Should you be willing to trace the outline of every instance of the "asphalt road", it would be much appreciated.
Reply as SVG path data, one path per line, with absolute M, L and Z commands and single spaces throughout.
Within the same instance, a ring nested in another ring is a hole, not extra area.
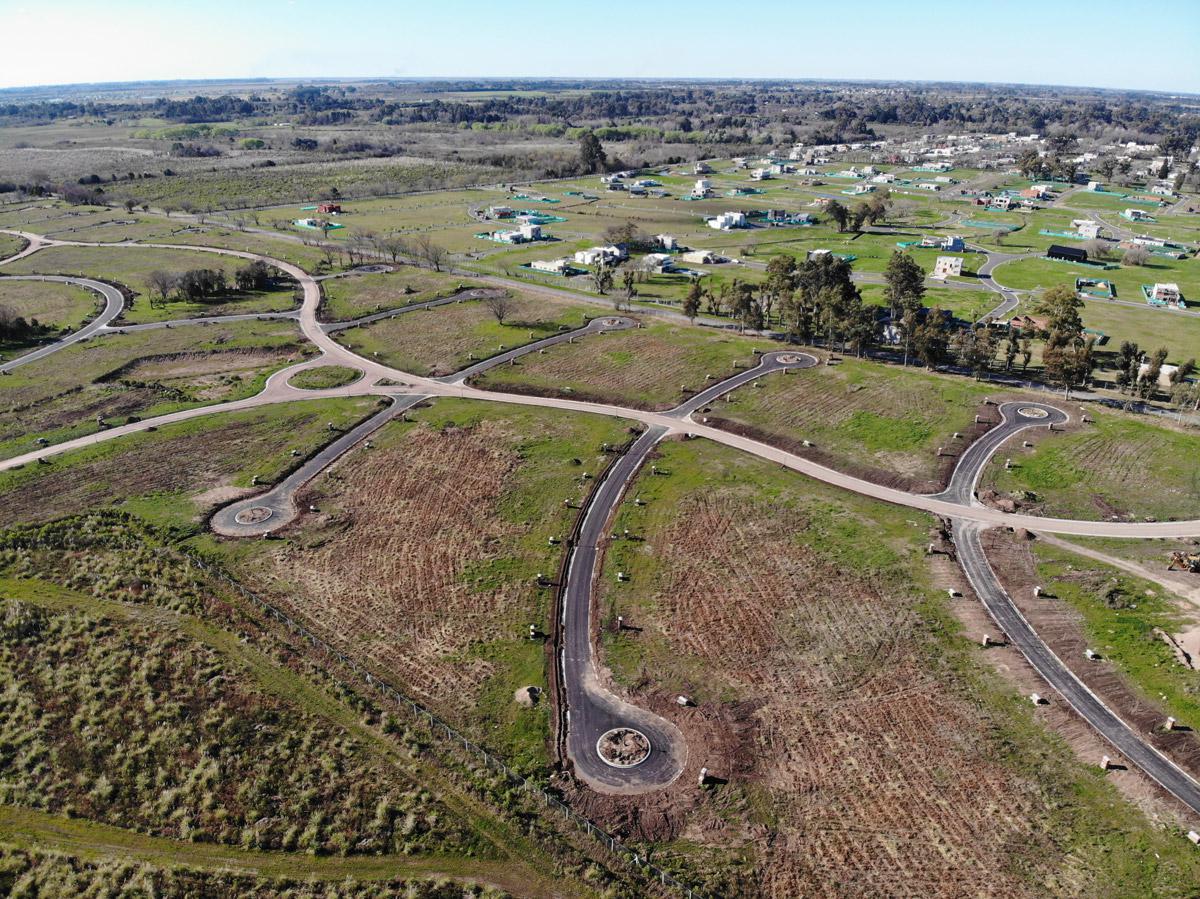
M 540 340 L 511 349 L 476 363 L 450 375 L 434 379 L 440 383 L 449 384 L 459 384 L 500 365 L 509 364 L 526 355 L 563 343 L 569 343 L 580 337 L 640 327 L 639 321 L 626 317 L 617 315 L 596 317 L 580 328 L 562 332 Z
M 1043 679 L 1086 721 L 1128 760 L 1195 812 L 1200 815 L 1200 784 L 1167 758 L 1105 705 L 1103 701 L 1076 677 L 1039 636 L 1001 585 L 983 551 L 980 539 L 981 527 L 976 523 L 956 519 L 952 524 L 952 533 L 960 563 L 973 589 L 1001 630 L 1022 653 Z
M 1 280 L 40 281 L 70 284 L 84 288 L 101 295 L 105 302 L 105 306 L 101 313 L 78 330 L 56 341 L 24 354 L 12 360 L 0 363 L 0 373 L 9 371 L 36 360 L 41 359 L 75 343 L 85 340 L 103 330 L 112 319 L 119 315 L 123 308 L 124 298 L 118 289 L 102 282 L 90 279 L 49 275 L 33 275 L 29 276 L 4 276 Z
M 298 512 L 294 502 L 296 493 L 317 475 L 385 424 L 427 398 L 419 396 L 406 396 L 394 399 L 388 407 L 343 434 L 306 461 L 298 469 L 267 491 L 222 507 L 211 518 L 210 525 L 213 531 L 224 536 L 253 537 L 273 532 L 294 520 Z M 252 509 L 265 510 L 271 514 L 264 519 L 247 523 L 238 522 L 237 516 Z
M 952 516 L 951 531 L 960 564 L 970 584 L 1004 635 L 1016 646 L 1045 681 L 1082 717 L 1127 759 L 1196 812 L 1200 814 L 1200 785 L 1125 723 L 1062 662 L 1036 632 L 1000 583 L 982 548 L 980 534 L 985 528 L 979 523 Z M 976 503 L 975 491 L 980 475 L 992 456 L 1009 440 L 1028 429 L 1064 424 L 1069 416 L 1055 407 L 1038 403 L 1013 402 L 998 407 L 1003 420 L 963 452 L 948 487 L 937 497 L 966 507 Z
M 573 594 L 562 613 L 574 616 L 564 634 L 564 680 L 578 725 L 569 733 L 568 750 L 588 782 L 613 791 L 655 789 L 679 775 L 687 756 L 682 740 L 668 722 L 617 699 L 600 687 L 591 658 L 590 629 L 591 584 L 598 560 L 597 545 L 626 485 L 654 444 L 666 434 L 683 432 L 705 437 L 868 497 L 951 517 L 967 576 L 1004 631 L 1069 703 L 1132 761 L 1200 813 L 1200 795 L 1194 782 L 1133 732 L 1078 681 L 1040 640 L 1001 588 L 977 545 L 981 526 L 1006 525 L 1053 533 L 1134 538 L 1200 535 L 1200 521 L 1140 523 L 1074 521 L 1006 513 L 937 496 L 918 496 L 868 483 L 759 442 L 693 422 L 682 407 L 665 414 L 565 399 L 496 393 L 420 378 L 359 357 L 329 338 L 315 318 L 321 295 L 317 282 L 299 267 L 257 254 L 209 247 L 144 244 L 103 244 L 107 247 L 140 246 L 186 249 L 265 261 L 293 275 L 305 291 L 299 321 L 304 334 L 324 355 L 273 375 L 259 395 L 235 402 L 186 410 L 121 426 L 1 461 L 0 470 L 14 469 L 32 461 L 175 422 L 210 414 L 320 396 L 386 395 L 414 403 L 427 396 L 449 395 L 487 401 L 548 407 L 642 421 L 648 429 L 605 480 L 585 514 L 582 538 L 571 561 L 569 586 Z M 587 739 L 608 722 L 642 723 L 653 747 L 649 758 L 638 767 L 634 785 L 599 760 Z M 294 389 L 286 382 L 297 370 L 323 364 L 341 364 L 364 371 L 364 378 L 342 388 L 317 392 Z M 292 475 L 302 483 L 365 436 L 352 430 Z M 988 455 L 982 449 L 976 454 L 964 454 L 963 473 L 950 483 L 956 500 L 969 494 Z M 81 242 L 47 241 L 29 234 L 43 246 Z
M 599 792 L 633 793 L 661 789 L 679 777 L 687 758 L 687 745 L 678 729 L 663 718 L 622 700 L 602 684 L 593 652 L 593 586 L 602 573 L 603 547 L 608 539 L 610 524 L 627 489 L 658 442 L 670 432 L 660 425 L 647 428 L 607 473 L 584 510 L 579 542 L 572 548 L 563 598 L 562 641 L 559 661 L 567 702 L 567 751 L 577 775 Z M 764 354 L 759 365 L 719 382 L 666 414 L 680 419 L 727 392 L 760 377 L 789 368 L 806 368 L 817 364 L 816 358 L 805 353 L 782 352 Z M 617 768 L 605 763 L 596 750 L 597 741 L 607 730 L 617 727 L 633 727 L 647 736 L 652 749 L 647 760 L 632 768 Z
M 1053 406 L 1032 402 L 1009 402 L 999 406 L 1000 422 L 968 446 L 956 465 L 946 489 L 931 496 L 938 499 L 967 506 L 975 502 L 975 491 L 981 474 L 987 463 L 1003 444 L 1019 432 L 1037 427 L 1062 426 L 1069 420 L 1067 414 Z

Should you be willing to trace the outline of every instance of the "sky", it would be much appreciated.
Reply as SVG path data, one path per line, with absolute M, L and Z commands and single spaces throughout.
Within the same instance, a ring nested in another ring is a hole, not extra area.
M 603 3 L 538 0 L 321 0 L 0 0 L 0 87 L 121 81 L 263 77 L 440 77 L 499 76 L 942 80 L 1092 86 L 1200 93 L 1200 0 L 1161 0 L 1148 7 L 1134 0 L 907 0 L 856 0 L 852 3 L 771 0 L 737 3 L 726 0 L 609 0 Z

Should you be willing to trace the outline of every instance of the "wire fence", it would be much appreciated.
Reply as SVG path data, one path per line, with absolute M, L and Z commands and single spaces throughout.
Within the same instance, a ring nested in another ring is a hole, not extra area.
M 311 646 L 333 657 L 379 694 L 407 713 L 417 722 L 427 727 L 431 734 L 458 746 L 518 787 L 543 803 L 547 809 L 561 816 L 599 842 L 610 852 L 662 886 L 674 889 L 689 899 L 708 899 L 702 893 L 651 862 L 635 849 L 626 846 L 590 819 L 572 810 L 568 805 L 532 780 L 511 769 L 503 760 L 474 742 L 422 704 L 412 699 L 310 630 L 273 604 L 247 588 L 222 569 L 189 552 L 179 552 L 191 564 L 226 584 L 270 618 L 276 620 Z

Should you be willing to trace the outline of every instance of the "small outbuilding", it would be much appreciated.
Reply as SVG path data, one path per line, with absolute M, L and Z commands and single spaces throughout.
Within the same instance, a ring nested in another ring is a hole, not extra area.
M 1048 247 L 1046 254 L 1047 258 L 1077 263 L 1086 263 L 1088 260 L 1088 255 L 1086 251 L 1081 248 L 1053 244 Z

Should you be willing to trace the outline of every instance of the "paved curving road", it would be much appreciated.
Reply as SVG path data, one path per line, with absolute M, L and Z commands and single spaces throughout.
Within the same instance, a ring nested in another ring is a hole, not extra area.
M 671 430 L 662 424 L 648 427 L 606 473 L 585 507 L 578 542 L 571 547 L 562 607 L 562 642 L 559 659 L 567 706 L 567 750 L 576 774 L 598 792 L 635 793 L 661 789 L 677 779 L 687 761 L 687 745 L 677 728 L 663 718 L 623 700 L 602 684 L 593 650 L 593 586 L 601 575 L 603 552 L 611 522 L 627 488 L 657 445 Z M 818 363 L 815 357 L 802 353 L 781 352 L 764 354 L 758 366 L 725 379 L 667 413 L 671 419 L 685 419 L 691 412 L 727 392 L 765 375 L 789 369 L 810 367 Z M 597 741 L 608 730 L 623 727 L 637 729 L 649 739 L 650 753 L 646 760 L 632 768 L 616 768 L 605 762 L 597 751 Z
M 411 400 L 442 395 L 599 414 L 640 421 L 648 427 L 643 437 L 650 446 L 669 433 L 686 433 L 706 437 L 829 483 L 874 498 L 951 518 L 969 580 L 1003 628 L 1041 673 L 1076 709 L 1131 760 L 1198 812 L 1200 795 L 1195 783 L 1120 721 L 1063 666 L 1022 618 L 976 547 L 982 526 L 1004 525 L 1060 534 L 1133 538 L 1200 536 L 1200 521 L 1139 523 L 1075 521 L 1005 513 L 963 500 L 972 489 L 989 454 L 965 454 L 950 495 L 918 496 L 866 482 L 759 442 L 694 422 L 682 407 L 664 414 L 566 399 L 495 393 L 410 375 L 355 355 L 328 336 L 316 317 L 320 296 L 319 284 L 299 267 L 258 254 L 209 247 L 126 243 L 103 247 L 143 246 L 194 250 L 263 261 L 294 276 L 305 292 L 299 323 L 306 337 L 322 351 L 323 356 L 275 374 L 257 396 L 232 403 L 186 410 L 118 427 L 1 461 L 0 471 L 148 429 L 210 414 L 320 396 L 386 395 Z M 569 690 L 574 685 L 579 728 L 571 754 L 582 777 L 598 789 L 628 789 L 628 784 L 611 785 L 612 773 L 598 758 L 588 759 L 587 737 L 606 721 L 647 720 L 653 751 L 638 776 L 646 783 L 633 789 L 655 789 L 647 784 L 678 776 L 686 756 L 674 734 L 644 717 L 649 714 L 605 694 L 596 677 L 589 640 L 585 651 L 578 643 L 562 658 Z M 648 451 L 642 443 L 620 461 L 585 514 L 585 529 L 592 538 L 602 533 L 624 487 Z M 590 585 L 598 560 L 594 541 L 580 540 L 580 555 L 571 559 L 572 583 L 588 583 L 563 610 L 566 616 L 573 607 L 575 616 L 569 635 L 590 635 Z M 341 364 L 364 371 L 364 379 L 331 391 L 303 391 L 289 386 L 286 379 L 300 369 L 323 364 Z M 68 244 L 27 234 L 42 245 Z M 1022 430 L 1015 426 L 1008 437 Z
M 1178 767 L 1121 719 L 1065 665 L 1036 632 L 1000 583 L 984 552 L 980 536 L 985 527 L 978 522 L 952 516 L 951 531 L 960 564 L 972 588 L 999 627 L 1049 685 L 1082 717 L 1124 756 L 1191 809 L 1200 815 L 1200 783 Z M 976 504 L 975 491 L 980 475 L 994 454 L 1007 442 L 1028 429 L 1067 422 L 1068 416 L 1061 410 L 1047 404 L 1014 402 L 1000 405 L 1001 422 L 970 446 L 960 459 L 947 489 L 937 496 L 965 506 Z
M 212 516 L 210 523 L 212 530 L 221 535 L 239 537 L 254 537 L 273 532 L 295 519 L 297 511 L 294 500 L 297 492 L 306 484 L 351 449 L 394 418 L 425 399 L 421 396 L 407 396 L 393 399 L 388 407 L 351 429 L 316 453 L 295 471 L 266 492 L 235 502 L 220 509 Z M 310 391 L 319 396 L 324 391 Z
M 124 305 L 124 298 L 120 290 L 108 284 L 93 279 L 48 275 L 32 275 L 28 276 L 4 276 L 0 281 L 39 281 L 69 284 L 84 288 L 100 295 L 106 304 L 101 313 L 78 330 L 58 340 L 6 362 L 0 364 L 0 373 L 7 372 L 26 364 L 46 357 L 66 347 L 84 340 L 106 329 L 108 323 L 121 313 Z M 42 245 L 31 244 L 24 255 L 40 249 Z
M 1040 403 L 1028 402 L 1009 402 L 999 406 L 1000 422 L 968 446 L 956 465 L 947 488 L 931 497 L 963 505 L 971 505 L 975 500 L 975 491 L 982 472 L 987 463 L 1002 445 L 1019 432 L 1037 427 L 1063 426 L 1068 420 L 1068 415 L 1055 407 Z
M 1200 784 L 1156 749 L 1117 715 L 1067 667 L 1039 636 L 1001 585 L 983 551 L 980 539 L 981 525 L 958 519 L 952 522 L 952 533 L 960 563 L 973 589 L 1001 630 L 1020 651 L 1046 682 L 1085 720 L 1126 758 L 1196 813 L 1200 815 Z

